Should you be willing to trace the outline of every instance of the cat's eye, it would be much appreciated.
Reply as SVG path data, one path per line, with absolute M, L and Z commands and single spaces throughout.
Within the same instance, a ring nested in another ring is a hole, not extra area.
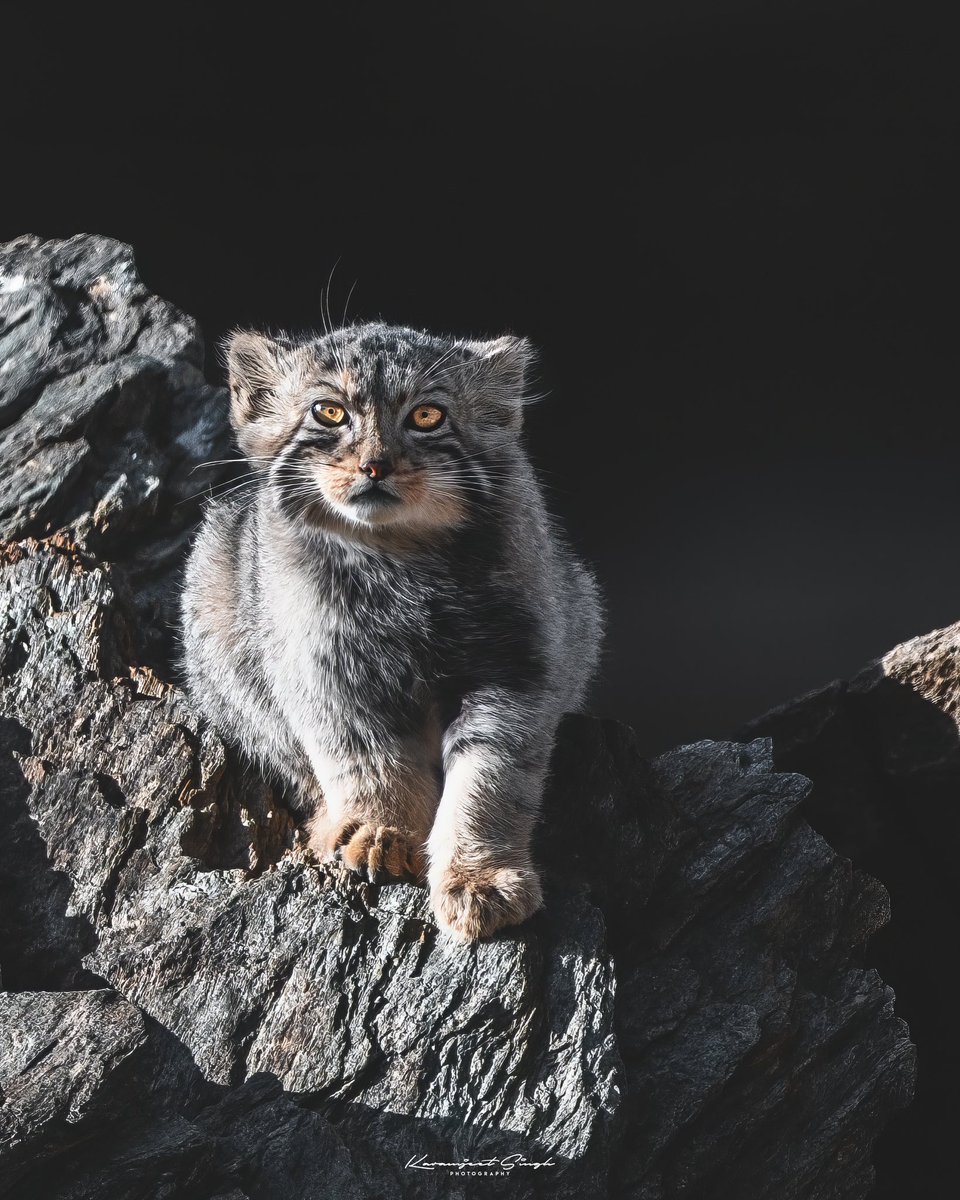
M 342 426 L 347 420 L 347 414 L 344 406 L 328 401 L 318 401 L 312 405 L 311 411 L 313 416 L 320 424 L 330 427 Z
M 421 404 L 413 408 L 407 417 L 407 424 L 413 428 L 424 431 L 428 431 L 438 428 L 444 421 L 446 414 L 443 409 L 435 405 Z

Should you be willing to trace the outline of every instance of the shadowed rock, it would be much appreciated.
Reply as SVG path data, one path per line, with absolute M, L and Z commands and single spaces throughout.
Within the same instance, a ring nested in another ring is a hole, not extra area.
M 4 351 L 15 359 L 2 439 L 4 547 L 0 564 L 0 803 L 6 836 L 0 848 L 0 1002 L 0 1195 L 96 1198 L 461 1196 L 830 1198 L 867 1195 L 873 1138 L 912 1092 L 912 1049 L 888 988 L 861 960 L 863 944 L 887 917 L 884 889 L 840 858 L 800 815 L 807 780 L 774 771 L 769 742 L 696 744 L 644 763 L 625 727 L 573 716 L 561 728 L 537 851 L 545 873 L 547 909 L 521 928 L 465 948 L 439 937 L 423 890 L 402 883 L 379 888 L 309 859 L 287 803 L 231 755 L 191 710 L 169 671 L 169 632 L 161 622 L 196 508 L 183 502 L 198 462 L 226 456 L 221 393 L 204 385 L 193 325 L 142 288 L 127 249 L 97 237 L 59 243 L 20 240 L 0 256 Z
M 960 1043 L 949 1000 L 945 1000 L 942 962 L 943 928 L 957 913 L 956 845 L 960 830 L 960 727 L 960 623 L 904 642 L 847 681 L 838 681 L 791 702 L 755 721 L 746 733 L 773 736 L 778 767 L 803 771 L 813 782 L 804 815 L 858 865 L 881 877 L 893 896 L 893 919 L 871 946 L 871 956 L 895 984 L 902 1010 L 908 1015 L 921 1047 L 931 1050 L 921 1061 L 923 1086 L 917 1100 L 882 1143 L 881 1196 L 893 1199 L 904 1194 L 937 1194 L 941 1189 L 953 1128 L 956 1059 Z

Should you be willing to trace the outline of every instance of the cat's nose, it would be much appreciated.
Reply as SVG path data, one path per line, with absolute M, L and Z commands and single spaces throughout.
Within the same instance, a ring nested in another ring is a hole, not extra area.
M 384 478 L 392 472 L 392 465 L 389 459 L 385 457 L 365 459 L 359 463 L 359 471 L 374 480 L 379 480 Z

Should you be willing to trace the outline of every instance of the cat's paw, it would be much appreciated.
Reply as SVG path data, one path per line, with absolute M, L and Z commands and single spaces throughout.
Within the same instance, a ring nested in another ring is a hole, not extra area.
M 461 941 L 468 942 L 490 935 L 503 927 L 520 924 L 540 908 L 543 902 L 539 878 L 533 865 L 521 867 L 466 867 L 459 864 L 446 867 L 432 882 L 431 892 L 432 907 L 440 927 Z
M 354 818 L 343 821 L 328 833 L 326 840 L 326 860 L 339 862 L 371 883 L 382 883 L 392 879 L 422 880 L 426 868 L 422 842 L 413 833 L 393 827 L 364 823 Z

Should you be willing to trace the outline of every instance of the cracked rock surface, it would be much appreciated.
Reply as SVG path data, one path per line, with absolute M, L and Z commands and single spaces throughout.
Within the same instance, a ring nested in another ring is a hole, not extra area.
M 217 483 L 229 451 L 222 392 L 204 383 L 200 342 L 191 322 L 143 288 L 128 249 L 102 237 L 57 242 L 22 239 L 0 251 L 0 359 L 14 363 L 0 378 L 0 714 L 0 1195 L 103 1200 L 150 1198 L 440 1197 L 843 1198 L 868 1195 L 873 1141 L 913 1090 L 913 1050 L 885 983 L 864 963 L 863 946 L 888 916 L 884 888 L 837 855 L 800 815 L 808 781 L 774 769 L 770 741 L 695 744 L 645 763 L 630 731 L 615 723 L 571 716 L 561 728 L 538 846 L 548 907 L 522 928 L 466 948 L 439 939 L 423 890 L 402 883 L 376 888 L 309 859 L 287 804 L 230 753 L 191 711 L 170 668 L 166 616 L 203 485 Z

